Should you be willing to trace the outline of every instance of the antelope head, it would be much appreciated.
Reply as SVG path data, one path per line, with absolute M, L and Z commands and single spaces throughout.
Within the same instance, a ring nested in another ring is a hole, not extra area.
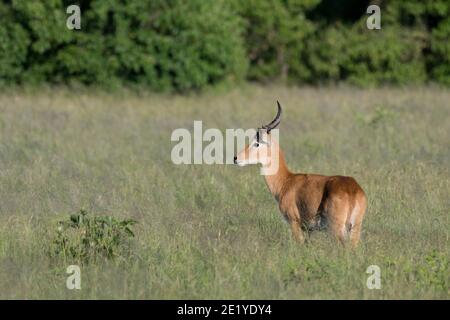
M 234 157 L 234 163 L 239 166 L 243 166 L 251 164 L 260 164 L 264 166 L 272 165 L 274 159 L 273 158 L 278 156 L 278 145 L 276 140 L 271 134 L 271 130 L 275 129 L 280 123 L 280 119 L 282 111 L 281 104 L 277 100 L 278 111 L 274 119 L 269 123 L 257 129 L 257 132 L 254 138 L 245 146 L 243 150 Z

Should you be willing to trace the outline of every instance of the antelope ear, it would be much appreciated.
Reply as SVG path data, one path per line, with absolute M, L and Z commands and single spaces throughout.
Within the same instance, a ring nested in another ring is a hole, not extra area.
M 259 137 L 258 143 L 268 145 L 270 145 L 270 139 L 264 140 L 264 135 L 260 135 L 262 134 L 260 132 Z M 266 129 L 261 129 L 264 134 L 265 131 L 266 135 L 270 133 L 266 131 L 268 130 Z

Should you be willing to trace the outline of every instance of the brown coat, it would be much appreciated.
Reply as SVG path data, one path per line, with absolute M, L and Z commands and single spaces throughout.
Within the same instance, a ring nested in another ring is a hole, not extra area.
M 281 149 L 277 146 L 276 150 L 279 154 L 279 168 L 277 173 L 273 175 L 266 175 L 265 179 L 269 189 L 279 203 L 279 207 L 281 212 L 290 224 L 295 239 L 302 242 L 304 238 L 301 227 L 306 230 L 313 230 L 327 228 L 343 243 L 349 234 L 352 245 L 356 245 L 359 241 L 362 221 L 366 210 L 367 204 L 365 193 L 353 177 L 341 176 L 328 176 L 313 174 L 296 174 L 289 172 Z

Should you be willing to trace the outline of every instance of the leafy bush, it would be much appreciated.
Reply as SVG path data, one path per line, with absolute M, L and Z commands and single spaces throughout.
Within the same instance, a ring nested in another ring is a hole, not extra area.
M 450 2 L 446 0 L 434 0 L 430 1 L 410 0 L 406 1 L 396 0 L 385 6 L 388 25 L 397 26 L 401 26 L 404 30 L 404 34 L 409 33 L 414 35 L 414 42 L 422 47 L 422 54 L 421 58 L 426 67 L 428 79 L 433 80 L 448 85 L 450 84 L 450 45 L 448 40 L 450 37 L 450 21 L 449 17 L 450 11 Z
M 315 30 L 314 24 L 306 18 L 306 12 L 314 7 L 321 0 L 303 0 L 283 1 L 277 0 L 267 1 L 252 0 L 248 1 L 239 1 L 238 6 L 240 15 L 246 20 L 245 42 L 247 47 L 247 55 L 250 62 L 250 66 L 248 77 L 251 80 L 266 81 L 276 78 L 286 79 L 288 77 L 300 79 L 306 79 L 308 75 L 308 70 L 300 58 L 305 48 L 304 39 Z
M 65 8 L 60 0 L 39 1 L 15 0 L 10 4 L 8 17 L 16 24 L 20 25 L 25 33 L 22 37 L 30 39 L 23 48 L 24 59 L 21 64 L 23 70 L 19 75 L 20 82 L 26 82 L 39 83 L 45 81 L 51 81 L 57 73 L 57 68 L 56 55 L 59 49 L 72 40 L 74 34 L 66 28 L 66 19 Z M 11 41 L 17 45 L 22 47 L 22 43 L 21 38 L 12 37 Z M 14 53 L 7 50 L 3 53 L 10 56 Z
M 156 54 L 154 64 L 154 72 L 156 76 L 148 78 L 152 87 L 158 87 L 160 82 L 169 83 L 177 90 L 197 89 L 210 84 L 215 84 L 227 79 L 241 79 L 246 73 L 246 57 L 241 37 L 242 29 L 241 21 L 223 1 L 211 1 L 197 0 L 191 1 L 175 0 L 163 1 L 151 1 L 150 12 L 155 12 L 159 15 L 152 25 L 152 29 L 154 33 L 153 41 L 153 49 Z
M 31 41 L 27 32 L 22 25 L 13 19 L 12 16 L 11 8 L 3 3 L 0 3 L 0 81 L 0 85 L 3 83 L 14 83 L 20 81 L 20 76 L 23 71 L 27 56 L 27 50 Z
M 311 81 L 315 82 L 345 80 L 356 85 L 367 85 L 385 83 L 399 83 L 424 82 L 426 78 L 425 62 L 422 57 L 423 48 L 420 42 L 415 42 L 414 35 L 401 29 L 389 28 L 374 31 L 359 26 L 352 29 L 341 27 L 327 30 L 320 38 L 321 42 L 313 41 L 310 45 L 310 50 L 305 58 L 311 71 L 312 77 Z
M 450 283 L 449 272 L 450 262 L 448 257 L 449 256 L 436 250 L 432 250 L 421 259 L 421 261 L 416 261 L 414 265 L 408 266 L 405 271 L 409 281 L 414 282 L 418 288 L 424 287 L 434 290 L 440 290 L 448 292 Z
M 344 56 L 342 64 L 342 69 L 343 79 L 352 83 L 365 85 L 370 84 L 378 84 L 385 83 L 392 84 L 421 83 L 425 81 L 427 77 L 425 67 L 425 63 L 422 54 L 424 47 L 420 41 L 416 41 L 415 36 L 420 37 L 420 33 L 417 33 L 413 30 L 406 30 L 394 27 L 382 29 L 378 35 L 366 29 L 354 33 L 355 37 L 350 37 L 347 43 L 348 47 L 348 51 L 344 51 Z
M 233 13 L 225 1 L 209 1 L 197 0 L 187 1 L 177 0 L 163 1 L 159 0 L 103 1 L 99 0 L 85 1 L 81 2 L 81 30 L 68 30 L 65 25 L 66 19 L 65 8 L 70 4 L 66 1 L 54 0 L 42 2 L 17 0 L 8 5 L 2 5 L 2 11 L 12 20 L 0 29 L 0 37 L 5 39 L 0 62 L 17 56 L 13 62 L 5 61 L 5 65 L 13 65 L 8 69 L 0 70 L 0 75 L 17 76 L 20 72 L 13 69 L 15 63 L 27 71 L 18 79 L 22 82 L 35 82 L 44 81 L 56 83 L 77 82 L 107 86 L 114 86 L 123 82 L 142 84 L 156 90 L 167 90 L 174 89 L 180 91 L 199 88 L 224 81 L 242 79 L 246 72 L 246 57 L 241 37 L 242 27 L 240 18 Z M 34 40 L 30 42 L 20 39 L 28 37 Z
M 53 241 L 53 245 L 49 253 L 53 257 L 61 257 L 79 260 L 82 262 L 87 262 L 101 258 L 106 258 L 125 257 L 129 255 L 130 251 L 129 247 L 130 239 L 135 236 L 131 228 L 137 222 L 130 219 L 121 220 L 108 216 L 88 216 L 86 211 L 82 210 L 77 214 L 70 215 L 69 220 L 59 221 L 56 235 Z
M 437 27 L 432 31 L 431 40 L 431 58 L 428 60 L 431 71 L 431 77 L 435 79 L 440 82 L 450 86 L 450 17 L 445 18 L 447 19 L 441 21 Z M 450 16 L 450 4 L 447 11 Z

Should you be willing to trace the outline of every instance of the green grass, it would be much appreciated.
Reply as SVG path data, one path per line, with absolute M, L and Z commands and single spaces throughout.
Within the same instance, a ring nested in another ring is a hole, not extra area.
M 120 92 L 111 94 L 61 89 L 46 89 L 41 92 L 3 92 L 0 99 L 0 299 L 66 298 L 211 299 L 245 298 L 258 299 L 420 299 L 449 299 L 450 92 L 444 89 L 428 88 L 359 90 L 350 88 L 305 89 L 249 86 L 226 93 L 207 93 L 197 96 L 178 97 Z M 280 129 L 280 142 L 292 171 L 354 176 L 367 193 L 369 202 L 360 246 L 355 252 L 338 247 L 326 233 L 313 233 L 307 245 L 298 245 L 291 238 L 289 227 L 283 220 L 256 167 L 241 168 L 229 165 L 173 165 L 170 159 L 172 130 L 182 127 L 192 128 L 194 120 L 203 120 L 203 128 L 251 128 L 266 122 L 274 115 L 276 98 L 283 102 L 284 114 Z M 46 254 L 57 231 L 58 222 L 85 208 L 90 214 L 137 220 L 133 230 L 135 236 L 129 246 L 130 253 L 126 259 L 99 259 L 94 263 L 84 263 Z M 66 289 L 67 265 L 81 263 L 82 290 Z M 370 264 L 381 267 L 382 286 L 380 290 L 367 290 L 365 271 Z

